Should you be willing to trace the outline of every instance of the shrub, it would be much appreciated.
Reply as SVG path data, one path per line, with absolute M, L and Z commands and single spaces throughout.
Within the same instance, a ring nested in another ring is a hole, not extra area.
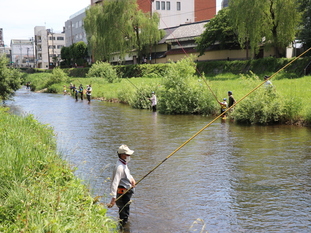
M 113 66 L 106 62 L 102 62 L 98 61 L 96 63 L 92 65 L 92 66 L 89 70 L 86 76 L 89 77 L 95 77 L 106 78 L 109 83 L 117 82 L 121 81 L 118 78 L 116 70 L 113 67 Z
M 59 68 L 54 68 L 52 72 L 52 74 L 49 78 L 47 82 L 47 84 L 48 86 L 58 83 L 64 82 L 68 82 L 68 77 L 64 71 Z
M 160 113 L 171 114 L 209 114 L 213 112 L 215 108 L 213 104 L 212 98 L 211 94 L 207 92 L 206 86 L 199 85 L 199 81 L 195 73 L 195 63 L 193 62 L 191 56 L 175 63 L 170 63 L 166 75 L 163 79 L 163 88 L 160 92 L 158 108 Z
M 258 88 L 255 92 L 251 93 L 248 97 L 239 103 L 235 108 L 231 115 L 238 123 L 255 124 L 264 124 L 264 125 L 281 122 L 284 118 L 284 103 L 281 97 L 273 87 L 267 87 L 263 86 Z M 258 83 L 258 77 L 253 74 L 250 76 L 242 76 L 243 81 L 246 85 L 255 87 Z

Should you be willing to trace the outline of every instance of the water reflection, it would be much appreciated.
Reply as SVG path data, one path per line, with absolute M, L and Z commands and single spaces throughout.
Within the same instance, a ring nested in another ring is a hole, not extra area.
M 193 222 L 198 221 L 190 231 L 203 229 L 210 232 L 310 232 L 311 228 L 310 213 L 311 209 L 310 200 L 310 170 L 311 156 L 310 129 L 290 126 L 273 126 L 269 127 L 251 126 L 238 126 L 227 121 L 219 121 L 210 126 L 170 158 L 140 183 L 133 198 L 130 223 L 128 227 L 128 232 L 188 232 Z M 58 148 L 70 162 L 77 167 L 76 175 L 88 182 L 95 195 L 109 195 L 109 185 L 107 181 L 117 158 L 116 151 L 120 144 L 127 144 L 136 151 L 129 166 L 137 181 L 211 120 L 209 118 L 197 116 L 167 116 L 149 111 L 132 109 L 125 105 L 94 101 L 89 104 L 85 101 L 76 101 L 69 96 L 34 93 L 19 90 L 16 95 L 15 100 L 12 104 L 12 110 L 19 114 L 30 113 L 43 123 L 52 125 L 57 135 Z M 116 216 L 117 209 L 109 209 L 109 215 Z M 102 202 L 108 202 L 111 197 L 103 197 Z

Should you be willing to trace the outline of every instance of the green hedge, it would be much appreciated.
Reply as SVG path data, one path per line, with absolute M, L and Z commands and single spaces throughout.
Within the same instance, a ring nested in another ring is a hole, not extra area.
M 222 73 L 232 73 L 234 74 L 247 73 L 250 71 L 257 74 L 269 74 L 277 72 L 278 70 L 282 68 L 287 64 L 295 58 L 288 59 L 286 58 L 262 58 L 264 59 L 248 60 L 222 61 L 214 61 L 198 62 L 197 67 L 199 72 L 202 73 L 204 72 L 207 76 L 216 75 Z M 300 58 L 291 65 L 284 70 L 289 73 L 294 73 L 299 76 L 304 76 L 304 69 L 311 60 L 311 57 L 303 57 L 305 58 Z

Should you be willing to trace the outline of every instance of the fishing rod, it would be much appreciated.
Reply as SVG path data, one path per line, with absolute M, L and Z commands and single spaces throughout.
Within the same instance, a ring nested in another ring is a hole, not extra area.
M 262 82 L 239 100 L 237 101 L 230 107 L 220 114 L 210 122 L 197 132 L 191 137 L 183 143 L 170 154 L 152 169 L 137 182 L 135 186 L 136 186 L 149 175 L 167 160 L 173 155 L 177 152 L 208 127 L 225 114 L 233 108 L 247 97 L 254 92 L 266 82 L 266 80 Z M 286 68 L 302 56 L 311 50 L 311 47 L 290 62 L 284 66 L 276 72 L 270 76 L 267 80 L 271 79 L 280 72 Z M 132 186 L 131 188 L 127 189 L 124 193 L 117 198 L 116 201 L 118 200 L 125 194 L 133 188 Z M 106 205 L 109 206 L 109 204 Z

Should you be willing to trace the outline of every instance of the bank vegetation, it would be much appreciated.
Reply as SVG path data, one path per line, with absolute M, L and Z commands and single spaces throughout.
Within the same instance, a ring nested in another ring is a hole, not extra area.
M 267 125 L 272 124 L 290 124 L 309 125 L 311 121 L 311 109 L 309 103 L 311 92 L 309 85 L 310 76 L 303 76 L 303 69 L 311 59 L 305 58 L 293 63 L 287 70 L 277 71 L 292 60 L 271 58 L 249 61 L 225 61 L 201 63 L 196 64 L 190 56 L 178 62 L 157 65 L 115 66 L 102 62 L 98 62 L 86 71 L 84 77 L 75 77 L 68 75 L 72 70 L 65 70 L 55 69 L 50 73 L 39 73 L 24 75 L 23 80 L 32 82 L 32 90 L 37 91 L 46 88 L 47 92 L 62 93 L 64 84 L 70 94 L 69 83 L 86 86 L 91 83 L 93 90 L 92 98 L 129 104 L 132 108 L 145 109 L 150 109 L 150 101 L 151 91 L 155 92 L 158 98 L 158 111 L 163 114 L 196 114 L 214 116 L 218 115 L 220 111 L 220 106 L 215 97 L 220 101 L 227 96 L 228 91 L 232 91 L 236 100 L 240 99 L 258 85 L 263 84 L 263 75 L 273 75 L 273 87 L 267 88 L 263 85 L 236 106 L 234 110 L 228 115 L 238 123 Z

